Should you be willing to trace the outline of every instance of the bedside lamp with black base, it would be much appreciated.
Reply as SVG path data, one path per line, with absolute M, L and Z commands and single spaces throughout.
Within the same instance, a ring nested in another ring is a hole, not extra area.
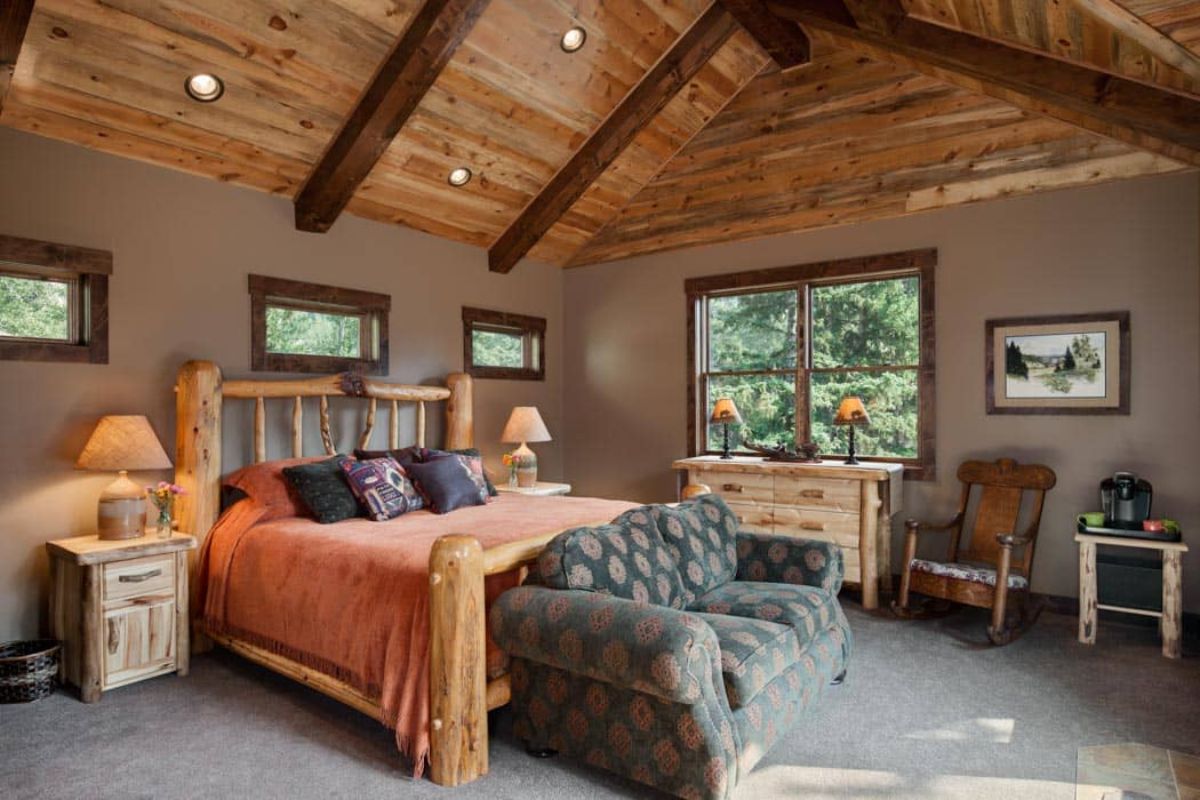
M 731 424 L 742 424 L 742 419 L 731 398 L 718 398 L 714 406 L 710 419 L 710 424 L 721 424 L 723 428 L 723 446 L 722 459 L 732 459 L 730 447 L 729 429 Z
M 833 424 L 849 426 L 848 459 L 844 462 L 848 465 L 856 465 L 860 463 L 856 456 L 855 445 L 855 427 L 868 425 L 870 421 L 864 405 L 862 399 L 856 396 L 847 396 L 841 401 Z

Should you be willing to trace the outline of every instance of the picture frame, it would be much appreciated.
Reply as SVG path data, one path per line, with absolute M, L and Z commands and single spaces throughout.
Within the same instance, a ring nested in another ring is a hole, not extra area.
M 1130 315 L 1128 310 L 1098 313 L 994 319 L 985 321 L 986 414 L 1099 415 L 1130 415 Z

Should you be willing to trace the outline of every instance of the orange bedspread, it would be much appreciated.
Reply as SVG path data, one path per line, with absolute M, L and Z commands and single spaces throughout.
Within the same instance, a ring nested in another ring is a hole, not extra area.
M 271 508 L 251 498 L 235 504 L 218 522 L 206 539 L 200 576 L 205 622 L 211 630 L 245 640 L 326 673 L 381 701 L 385 724 L 395 729 L 398 748 L 410 759 L 415 775 L 421 775 L 429 750 L 428 656 L 429 652 L 428 561 L 433 542 L 442 535 L 461 532 L 475 536 L 484 548 L 579 525 L 606 522 L 633 504 L 592 498 L 542 497 L 502 494 L 487 506 L 468 508 L 440 516 L 422 510 L 382 523 L 359 519 L 325 525 L 293 516 L 274 518 Z M 488 601 L 517 581 L 515 573 L 488 578 Z

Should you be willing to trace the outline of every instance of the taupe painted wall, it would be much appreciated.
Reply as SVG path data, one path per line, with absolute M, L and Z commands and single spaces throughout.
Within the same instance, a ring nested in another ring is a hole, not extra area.
M 954 467 L 965 458 L 1005 455 L 1049 464 L 1058 472 L 1059 485 L 1049 496 L 1035 564 L 1034 589 L 1069 596 L 1077 591 L 1076 549 L 1071 537 L 1074 513 L 1097 506 L 1096 484 L 1115 469 L 1132 469 L 1154 482 L 1156 511 L 1180 519 L 1194 548 L 1185 561 L 1185 608 L 1200 611 L 1200 480 L 1196 464 L 1200 446 L 1200 225 L 1200 179 L 1194 173 L 1045 194 L 842 228 L 665 254 L 568 271 L 565 286 L 567 340 L 564 407 L 567 411 L 566 474 L 581 494 L 653 500 L 671 499 L 676 485 L 667 465 L 686 451 L 685 314 L 683 284 L 685 277 L 937 246 L 937 441 L 938 481 L 906 485 L 904 517 L 947 518 L 957 501 Z M 1132 415 L 1124 417 L 987 416 L 984 411 L 984 319 L 995 317 L 1098 311 L 1129 308 L 1132 315 Z M 892 549 L 898 556 L 902 533 L 897 523 Z
M 0 233 L 107 249 L 116 255 L 111 290 L 111 360 L 107 366 L 0 362 L 0 641 L 36 635 L 45 618 L 45 540 L 93 532 L 96 495 L 113 477 L 73 471 L 73 463 L 98 417 L 107 413 L 147 413 L 170 455 L 174 440 L 173 380 L 177 365 L 189 358 L 212 358 L 234 377 L 249 372 L 249 306 L 246 274 L 252 272 L 373 290 L 392 294 L 390 380 L 431 383 L 462 367 L 460 306 L 467 304 L 544 316 L 549 320 L 546 382 L 482 381 L 476 382 L 476 436 L 491 466 L 498 467 L 500 431 L 512 405 L 537 404 L 553 434 L 561 434 L 562 278 L 558 269 L 525 263 L 507 277 L 488 273 L 485 252 L 402 229 L 345 216 L 323 237 L 293 231 L 291 202 L 0 128 Z M 543 475 L 552 480 L 561 476 L 561 439 L 537 446 Z M 340 449 L 353 447 L 358 412 L 347 410 L 334 422 Z M 281 405 L 275 411 L 273 457 L 289 447 Z M 245 436 L 226 436 L 226 453 L 238 458 L 249 451 Z M 382 443 L 386 426 L 382 413 L 375 440 Z M 148 481 L 171 477 L 165 473 L 134 476 Z M 309 451 L 320 452 L 314 437 Z M 306 420 L 315 424 L 315 407 Z

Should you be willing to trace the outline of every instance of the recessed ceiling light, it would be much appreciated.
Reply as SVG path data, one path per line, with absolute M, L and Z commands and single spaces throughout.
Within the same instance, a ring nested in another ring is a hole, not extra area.
M 449 184 L 456 187 L 460 187 L 465 185 L 471 180 L 472 176 L 471 170 L 465 167 L 459 167 L 452 170 L 449 174 L 447 179 Z
M 205 103 L 214 102 L 222 96 L 224 91 L 224 85 L 221 79 L 210 73 L 198 73 L 188 77 L 185 83 L 185 90 L 189 96 L 196 101 Z
M 561 39 L 560 45 L 563 51 L 570 53 L 578 51 L 584 44 L 587 37 L 587 32 L 582 28 L 577 26 L 569 29 L 564 33 Z

